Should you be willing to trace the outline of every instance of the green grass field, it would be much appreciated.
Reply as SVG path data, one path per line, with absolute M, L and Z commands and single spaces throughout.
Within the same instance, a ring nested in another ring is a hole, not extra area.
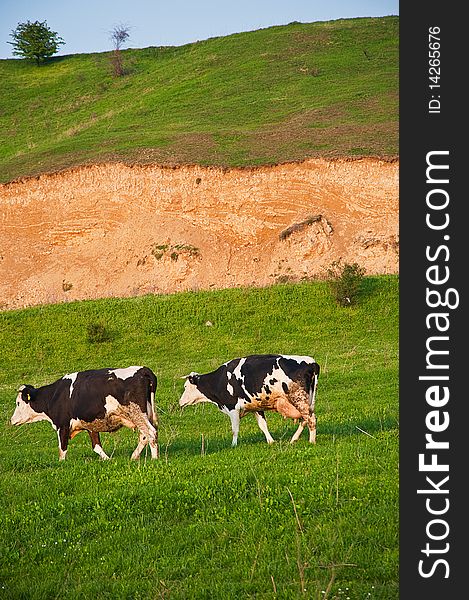
M 326 281 L 280 285 L 262 289 L 241 289 L 71 303 L 0 313 L 0 486 L 0 599 L 153 599 L 223 598 L 397 599 L 398 595 L 398 276 L 366 277 L 358 306 L 343 309 L 334 303 Z M 46 421 L 15 428 L 9 425 L 18 386 L 25 382 L 40 386 L 77 369 L 145 364 L 155 371 L 159 379 L 157 402 L 160 420 L 160 460 L 151 462 L 148 454 L 135 464 L 129 458 L 137 443 L 137 434 L 128 430 L 102 435 L 104 448 L 113 458 L 104 463 L 92 452 L 85 432 L 71 441 L 66 461 L 59 464 L 56 433 Z M 250 353 L 312 354 L 322 367 L 317 400 L 318 444 L 308 445 L 306 431 L 295 447 L 288 442 L 297 426 L 275 414 L 266 415 L 276 443 L 269 447 L 251 415 L 241 421 L 239 446 L 232 450 L 229 419 L 210 404 L 180 410 L 177 403 L 184 383 L 179 377 L 193 370 L 206 373 L 228 359 Z M 89 339 L 90 326 L 102 324 L 109 338 L 101 343 Z
M 16 178 L 92 162 L 121 159 L 130 162 L 191 163 L 228 166 L 246 166 L 284 162 L 315 156 L 394 156 L 398 154 L 398 17 L 362 18 L 312 23 L 296 23 L 202 41 L 178 47 L 155 47 L 123 51 L 126 76 L 113 78 L 109 53 L 81 54 L 53 58 L 39 68 L 32 61 L 14 59 L 0 60 L 0 77 L 3 92 L 0 96 L 0 182 Z

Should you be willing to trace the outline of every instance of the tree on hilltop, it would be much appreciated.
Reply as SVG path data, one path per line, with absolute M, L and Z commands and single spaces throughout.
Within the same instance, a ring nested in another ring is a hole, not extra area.
M 25 58 L 34 59 L 38 65 L 46 58 L 50 57 L 58 51 L 60 45 L 65 43 L 58 33 L 51 30 L 48 26 L 46 21 L 41 22 L 39 21 L 32 22 L 28 21 L 24 23 L 18 23 L 16 28 L 10 35 L 14 40 L 8 44 L 13 45 L 13 55 Z
M 124 75 L 124 71 L 121 53 L 120 51 L 123 43 L 130 37 L 130 26 L 121 24 L 115 26 L 110 32 L 110 38 L 114 46 L 114 50 L 111 58 L 111 62 L 114 76 L 119 77 Z

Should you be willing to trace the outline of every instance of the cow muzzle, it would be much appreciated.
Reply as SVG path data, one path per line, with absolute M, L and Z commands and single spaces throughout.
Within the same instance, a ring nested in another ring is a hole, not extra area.
M 17 417 L 14 416 L 16 415 L 13 415 L 10 420 L 10 424 L 14 426 L 19 425 L 23 422 Z

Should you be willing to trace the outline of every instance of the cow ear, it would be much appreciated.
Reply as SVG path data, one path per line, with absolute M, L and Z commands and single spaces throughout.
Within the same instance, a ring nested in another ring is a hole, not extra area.
M 181 379 L 187 380 L 191 383 L 193 384 L 197 382 L 199 379 L 199 374 L 195 372 L 192 372 L 189 374 L 181 377 Z
M 17 390 L 22 393 L 21 394 L 23 401 L 30 403 L 31 399 L 30 391 L 28 388 L 31 386 L 23 385 Z

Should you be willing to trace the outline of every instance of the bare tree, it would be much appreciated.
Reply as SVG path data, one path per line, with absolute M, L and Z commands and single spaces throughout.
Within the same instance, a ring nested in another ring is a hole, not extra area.
M 124 75 L 124 70 L 121 52 L 121 48 L 123 44 L 130 36 L 130 26 L 121 24 L 115 26 L 110 32 L 110 38 L 113 44 L 114 50 L 111 58 L 111 62 L 114 76 L 119 77 Z

